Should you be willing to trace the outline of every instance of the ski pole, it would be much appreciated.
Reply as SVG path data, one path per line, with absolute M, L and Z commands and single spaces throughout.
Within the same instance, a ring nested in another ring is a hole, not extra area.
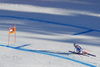
M 93 51 L 83 48 L 83 49 L 91 52 Z

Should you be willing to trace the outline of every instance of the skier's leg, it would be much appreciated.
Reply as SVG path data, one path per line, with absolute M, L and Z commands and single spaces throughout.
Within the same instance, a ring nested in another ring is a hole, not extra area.
M 84 54 L 89 54 L 85 51 L 83 51 Z

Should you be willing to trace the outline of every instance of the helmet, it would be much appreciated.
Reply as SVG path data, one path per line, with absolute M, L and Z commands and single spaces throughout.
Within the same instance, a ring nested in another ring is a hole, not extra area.
M 75 48 L 77 45 L 76 43 L 73 44 Z

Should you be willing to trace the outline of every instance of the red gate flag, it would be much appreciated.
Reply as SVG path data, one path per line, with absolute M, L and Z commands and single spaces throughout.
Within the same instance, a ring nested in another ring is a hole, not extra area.
M 9 46 L 10 34 L 15 33 L 15 45 L 16 43 L 16 25 L 15 23 L 14 27 L 11 28 L 11 24 L 9 27 L 9 31 L 8 42 L 8 46 Z
M 9 29 L 9 34 L 15 33 L 16 32 L 16 28 L 14 27 Z

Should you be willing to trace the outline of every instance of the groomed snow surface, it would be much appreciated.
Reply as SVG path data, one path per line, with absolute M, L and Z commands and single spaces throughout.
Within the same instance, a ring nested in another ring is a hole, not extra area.
M 0 67 L 100 67 L 100 11 L 99 7 L 100 5 L 98 0 L 93 0 L 89 1 L 83 0 L 82 1 L 76 0 L 0 0 Z M 74 51 L 73 43 L 77 43 L 77 44 L 81 45 L 82 48 L 89 53 L 96 55 L 96 57 L 90 56 L 89 57 L 80 55 L 73 54 L 69 52 L 69 50 Z M 10 43 L 8 47 L 8 45 L 9 25 L 14 26 L 15 23 L 16 25 L 16 45 L 14 42 L 14 34 L 11 34 L 10 37 Z

